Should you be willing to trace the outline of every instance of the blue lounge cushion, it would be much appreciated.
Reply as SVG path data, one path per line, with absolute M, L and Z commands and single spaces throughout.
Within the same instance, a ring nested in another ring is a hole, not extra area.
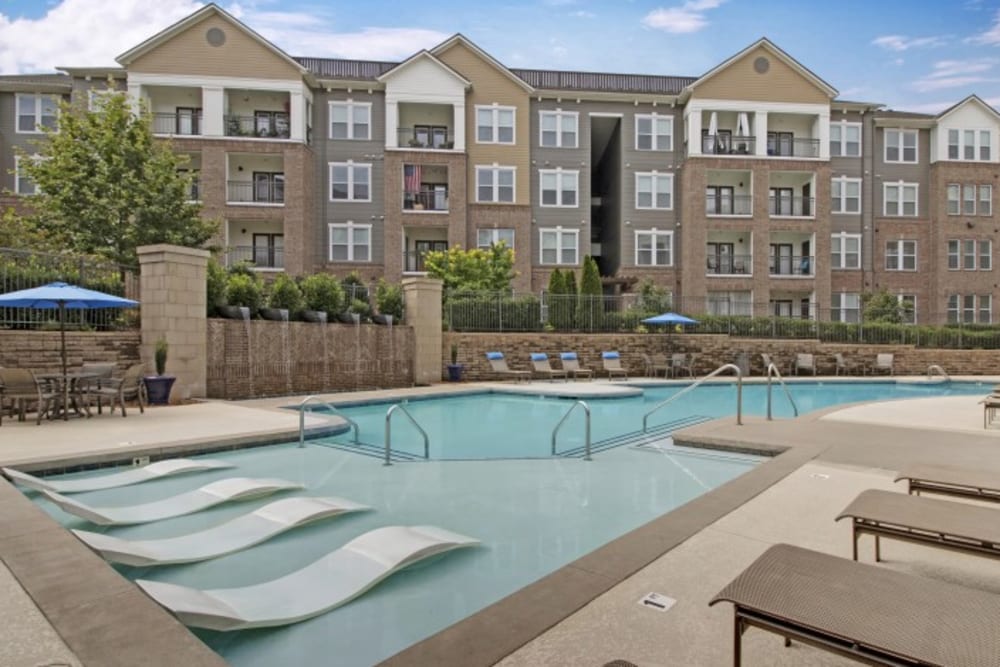
M 543 361 L 547 360 L 547 355 L 544 353 L 531 353 L 530 357 L 532 361 Z
M 564 352 L 559 356 L 563 360 L 577 360 L 577 354 L 574 352 Z
M 505 358 L 502 352 L 495 351 L 493 352 L 486 352 L 486 356 L 488 360 L 501 360 Z
M 620 354 L 616 351 L 611 351 L 609 352 L 602 352 L 602 359 L 620 359 Z

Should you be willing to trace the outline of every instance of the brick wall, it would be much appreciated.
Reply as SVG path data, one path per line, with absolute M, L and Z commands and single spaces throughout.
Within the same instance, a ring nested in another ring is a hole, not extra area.
M 464 378 L 470 380 L 496 380 L 485 357 L 485 352 L 496 350 L 504 352 L 508 364 L 512 369 L 530 370 L 529 354 L 533 352 L 546 352 L 554 369 L 559 367 L 558 354 L 563 351 L 577 351 L 582 365 L 595 370 L 597 376 L 602 376 L 601 351 L 616 350 L 622 354 L 622 363 L 632 375 L 641 376 L 644 370 L 642 353 L 685 352 L 695 354 L 694 375 L 704 375 L 727 363 L 735 362 L 742 352 L 751 355 L 751 375 L 761 375 L 764 371 L 759 353 L 770 353 L 784 375 L 796 353 L 814 353 L 820 374 L 834 374 L 834 353 L 843 353 L 850 364 L 872 363 L 878 353 L 895 353 L 895 371 L 897 375 L 923 375 L 930 364 L 940 364 L 950 375 L 981 375 L 1000 374 L 1000 352 L 993 350 L 953 350 L 916 348 L 912 346 L 860 345 L 824 343 L 813 340 L 783 340 L 732 338 L 725 335 L 673 334 L 635 334 L 451 333 L 445 332 L 442 348 L 442 373 L 446 378 L 444 366 L 450 362 L 450 348 L 453 341 L 459 346 L 458 362 L 465 365 Z
M 119 371 L 123 371 L 129 366 L 140 362 L 140 332 L 135 330 L 116 332 L 66 332 L 67 362 L 68 368 L 77 368 L 85 362 L 92 363 L 116 363 Z M 60 335 L 58 331 L 29 331 L 5 330 L 0 332 L 0 366 L 31 369 L 37 372 L 55 372 L 61 370 L 60 349 Z
M 208 396 L 212 398 L 237 399 L 278 395 L 413 386 L 414 337 L 412 328 L 407 326 L 350 325 L 295 322 L 285 323 L 260 320 L 244 321 L 208 319 Z

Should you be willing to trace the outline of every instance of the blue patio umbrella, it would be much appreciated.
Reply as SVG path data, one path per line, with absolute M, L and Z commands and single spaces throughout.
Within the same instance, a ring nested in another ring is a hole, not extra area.
M 67 376 L 66 344 L 65 339 L 65 310 L 70 310 L 135 307 L 139 305 L 137 301 L 61 282 L 54 282 L 38 287 L 0 294 L 0 307 L 15 307 L 39 309 L 58 309 L 60 329 L 62 374 Z
M 672 312 L 669 312 L 647 318 L 642 320 L 642 324 L 659 325 L 691 325 L 698 324 L 698 321 L 688 317 Z

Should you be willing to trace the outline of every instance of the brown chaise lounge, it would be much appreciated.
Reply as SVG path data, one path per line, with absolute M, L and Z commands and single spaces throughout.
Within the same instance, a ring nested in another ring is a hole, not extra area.
M 493 371 L 504 377 L 511 377 L 515 382 L 523 380 L 525 381 L 529 380 L 531 376 L 531 372 L 526 370 L 519 370 L 511 369 L 507 366 L 505 358 L 502 352 L 496 351 L 486 352 L 486 357 L 490 364 Z
M 786 544 L 773 545 L 708 604 L 726 601 L 734 603 L 734 666 L 741 666 L 741 636 L 748 627 L 757 627 L 789 638 L 870 665 L 927 665 L 977 667 L 996 666 L 1000 655 L 1000 595 L 864 564 Z M 804 655 L 801 664 L 808 664 Z
M 896 477 L 894 481 L 908 480 L 908 493 L 916 495 L 923 493 L 933 493 L 996 502 L 1000 502 L 1000 475 L 996 472 L 938 465 L 918 464 L 904 469 Z
M 861 535 L 868 534 L 875 536 L 875 560 L 880 561 L 880 536 L 972 554 L 1000 558 L 1000 511 L 993 508 L 886 491 L 870 489 L 862 492 L 835 519 L 851 518 L 853 522 L 853 558 L 857 561 L 858 541 Z M 997 656 L 1000 665 L 1000 652 Z

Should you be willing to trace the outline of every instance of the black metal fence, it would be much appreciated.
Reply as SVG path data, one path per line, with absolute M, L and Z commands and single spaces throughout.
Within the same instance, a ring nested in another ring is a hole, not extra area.
M 0 294 L 36 287 L 52 282 L 61 281 L 87 288 L 136 300 L 139 298 L 139 273 L 136 267 L 120 265 L 88 257 L 0 248 Z M 66 310 L 66 328 L 72 330 L 116 330 L 137 328 L 139 324 L 139 309 L 110 309 L 76 310 Z M 0 328 L 15 329 L 59 329 L 58 313 L 55 309 L 9 308 L 0 307 Z

